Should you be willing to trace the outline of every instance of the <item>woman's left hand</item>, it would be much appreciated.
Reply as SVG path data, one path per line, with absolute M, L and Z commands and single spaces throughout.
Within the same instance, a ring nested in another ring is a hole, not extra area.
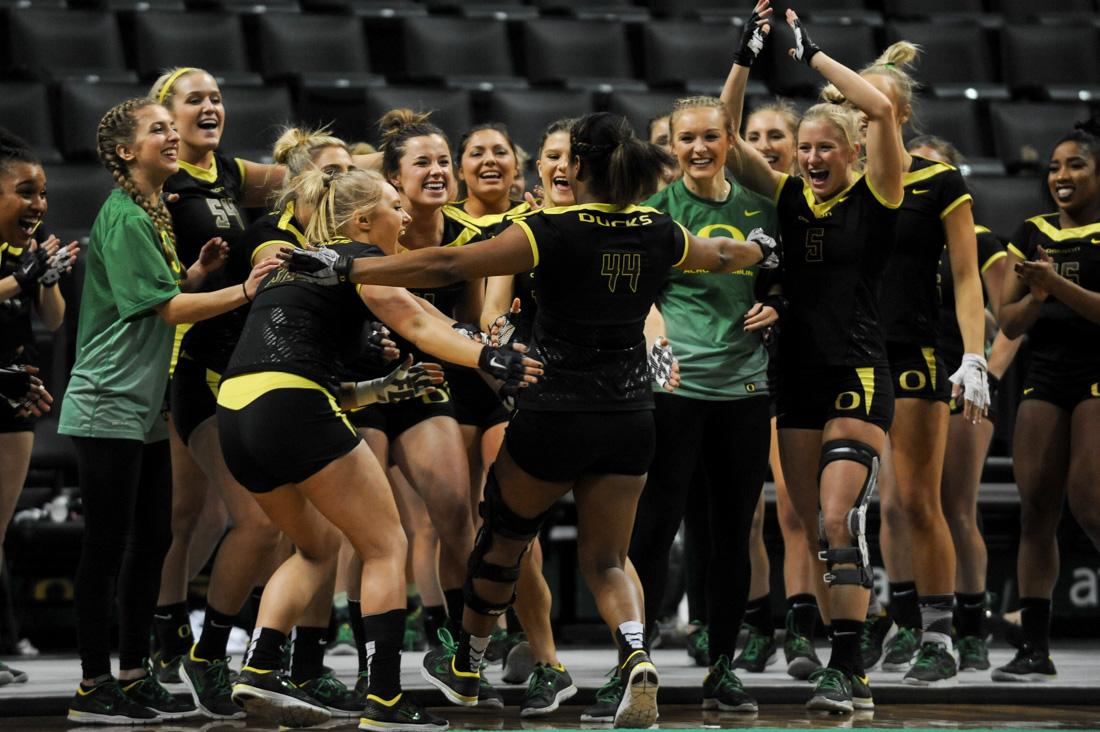
M 1015 266 L 1016 273 L 1029 288 L 1034 299 L 1040 301 L 1045 301 L 1049 295 L 1051 287 L 1061 276 L 1055 269 L 1053 261 L 1043 247 L 1038 247 L 1038 260 L 1018 262 Z
M 218 236 L 205 243 L 194 266 L 198 268 L 197 274 L 204 276 L 219 270 L 225 263 L 228 258 L 229 251 L 228 244 Z
M 256 264 L 253 268 L 244 284 L 244 289 L 249 301 L 254 300 L 262 280 L 272 271 L 280 267 L 280 261 L 273 258 L 268 258 Z
M 752 332 L 762 330 L 775 323 L 779 320 L 778 312 L 771 306 L 757 301 L 745 314 L 744 319 L 745 323 L 744 330 L 748 332 Z

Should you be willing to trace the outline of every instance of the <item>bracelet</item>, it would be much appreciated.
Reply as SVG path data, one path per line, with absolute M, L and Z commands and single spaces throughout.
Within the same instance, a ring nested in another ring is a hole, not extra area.
M 244 281 L 241 284 L 243 294 L 247 302 L 251 303 L 253 300 L 248 295 L 246 287 Z

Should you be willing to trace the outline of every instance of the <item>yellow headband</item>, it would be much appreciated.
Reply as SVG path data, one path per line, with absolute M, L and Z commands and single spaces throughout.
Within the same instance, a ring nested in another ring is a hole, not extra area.
M 163 104 L 175 82 L 182 76 L 187 73 L 198 70 L 196 68 L 190 67 L 182 67 L 168 77 L 158 94 L 158 103 Z

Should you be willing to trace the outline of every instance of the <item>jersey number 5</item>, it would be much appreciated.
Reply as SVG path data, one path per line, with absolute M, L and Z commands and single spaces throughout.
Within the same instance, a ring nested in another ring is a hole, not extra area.
M 608 278 L 608 287 L 612 293 L 616 292 L 618 281 L 620 276 L 629 278 L 629 285 L 631 292 L 636 292 L 641 269 L 641 255 L 637 253 L 604 253 L 602 257 L 602 267 L 601 274 Z
M 824 228 L 810 228 L 806 230 L 805 251 L 805 258 L 806 262 L 818 263 L 823 261 L 823 248 Z

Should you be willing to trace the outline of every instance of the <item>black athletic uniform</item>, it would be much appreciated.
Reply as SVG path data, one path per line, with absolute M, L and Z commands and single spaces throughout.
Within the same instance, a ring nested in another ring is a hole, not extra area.
M 949 255 L 945 248 L 940 260 L 937 285 L 940 314 L 940 328 L 936 349 L 943 362 L 945 375 L 953 374 L 960 366 L 964 352 L 964 346 L 955 311 L 954 284 Z M 999 238 L 986 227 L 976 225 L 978 263 L 980 272 L 984 273 L 994 262 L 1008 256 Z M 995 423 L 996 392 L 998 380 L 989 373 L 990 405 L 986 419 Z M 951 415 L 962 414 L 964 409 L 964 401 L 951 399 L 949 403 Z M 983 286 L 983 301 L 988 303 L 988 295 Z M 994 297 L 999 297 L 999 293 L 994 293 Z
M 34 287 L 30 293 L 19 293 L 0 303 L 0 361 L 3 365 L 20 364 L 34 364 L 37 359 L 37 351 L 31 323 L 32 300 L 39 287 Z M 17 416 L 16 411 L 4 400 L 0 400 L 0 433 L 33 432 L 36 419 L 32 416 Z M 12 276 L 18 268 L 24 248 L 14 247 L 5 242 L 0 244 L 0 279 Z
M 228 467 L 236 479 L 251 492 L 268 492 L 283 484 L 300 482 L 356 447 L 361 438 L 337 406 L 339 374 L 346 372 L 345 365 L 359 356 L 363 326 L 376 317 L 362 303 L 357 285 L 325 286 L 301 280 L 285 270 L 276 270 L 265 279 L 252 305 L 245 327 L 221 384 L 217 408 L 221 446 Z M 373 245 L 339 239 L 322 245 L 338 247 L 351 256 L 383 256 L 382 251 Z
M 1025 379 L 1022 398 L 1044 400 L 1070 412 L 1083 400 L 1100 398 L 1100 325 L 1087 320 L 1051 296 L 1042 305 L 1040 316 L 1028 332 L 1031 358 Z M 1100 222 L 1070 229 L 1060 229 L 1058 213 L 1030 218 L 1019 227 L 1008 246 L 1009 250 L 1027 261 L 1037 259 L 1040 245 L 1047 251 L 1059 273 L 1067 279 L 1091 291 L 1100 291 Z
M 640 475 L 648 471 L 655 447 L 652 388 L 643 329 L 646 316 L 666 280 L 669 269 L 687 257 L 687 232 L 667 215 L 648 207 L 632 206 L 620 209 L 604 203 L 546 209 L 516 222 L 527 236 L 535 257 L 535 280 L 539 295 L 539 307 L 530 344 L 532 357 L 544 363 L 545 372 L 539 383 L 521 391 L 517 409 L 504 438 L 510 455 L 523 470 L 542 480 L 567 482 L 589 472 Z
M 243 192 L 244 170 L 240 161 L 215 152 L 213 165 L 207 171 L 181 161 L 179 171 L 167 180 L 164 187 L 165 193 L 177 194 L 179 199 L 168 204 L 177 241 L 177 252 L 185 268 L 196 262 L 203 245 L 213 237 L 220 237 L 229 245 L 230 257 L 228 264 L 205 279 L 201 291 L 210 292 L 245 280 L 250 267 L 241 274 L 238 264 L 244 258 L 239 248 L 247 228 L 237 204 Z M 247 306 L 243 307 L 189 326 L 181 326 L 178 332 L 179 348 L 174 363 L 170 388 L 170 401 L 174 426 L 186 445 L 195 428 L 215 414 L 217 386 L 247 315 Z
M 783 287 L 790 304 L 779 343 L 780 392 L 776 406 L 779 428 L 822 429 L 831 418 L 850 417 L 870 422 L 888 430 L 893 414 L 893 393 L 879 313 L 879 283 L 893 246 L 897 210 L 881 200 L 864 175 L 827 201 L 817 204 L 809 187 L 801 178 L 783 175 L 775 195 L 782 236 Z
M 937 270 L 947 242 L 943 219 L 959 206 L 972 200 L 961 174 L 953 166 L 914 155 L 909 170 L 903 177 L 905 196 L 897 217 L 895 246 L 882 277 L 881 320 L 887 343 L 887 350 L 896 398 L 916 398 L 946 402 L 950 400 L 951 385 L 948 378 L 952 371 L 946 369 L 942 356 L 936 350 L 941 319 L 936 295 Z

